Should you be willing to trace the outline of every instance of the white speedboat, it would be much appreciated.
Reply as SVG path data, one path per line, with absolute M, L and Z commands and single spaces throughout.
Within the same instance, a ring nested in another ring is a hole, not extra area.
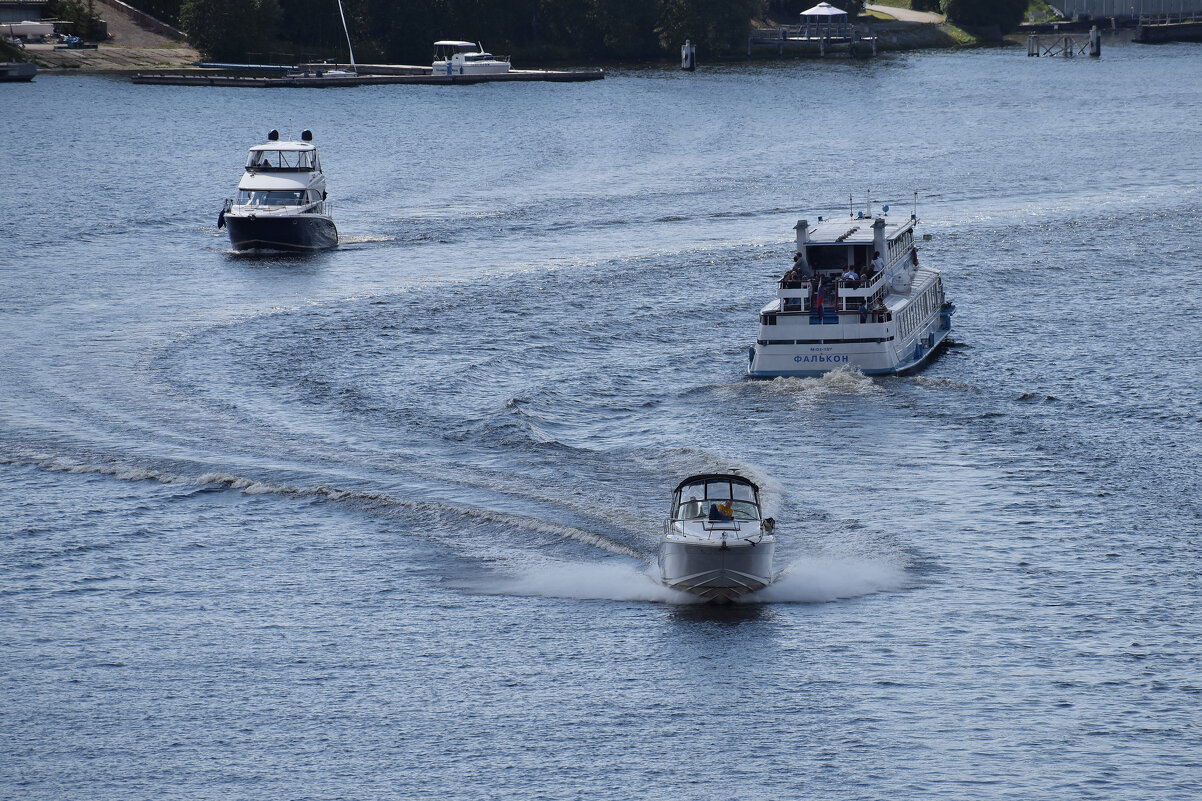
M 867 214 L 825 221 L 820 216 L 815 227 L 801 219 L 796 226 L 796 253 L 793 267 L 778 283 L 777 298 L 761 308 L 757 341 L 749 350 L 748 374 L 756 379 L 786 376 L 817 376 L 842 367 L 853 367 L 865 374 L 897 374 L 919 369 L 935 354 L 950 332 L 955 306 L 946 299 L 940 271 L 920 262 L 914 240 L 916 213 L 902 219 L 871 215 L 871 203 Z
M 481 44 L 463 41 L 441 40 L 434 43 L 435 53 L 432 69 L 432 75 L 470 75 L 506 73 L 510 71 L 510 61 L 508 56 L 498 57 L 484 51 Z
M 273 129 L 268 136 L 268 143 L 250 148 L 245 172 L 238 185 L 237 197 L 226 200 L 218 221 L 218 227 L 227 227 L 234 250 L 270 250 L 302 252 L 331 248 L 338 244 L 338 232 L 329 212 L 325 179 L 310 130 L 302 131 L 302 141 L 279 141 L 279 133 Z
M 665 531 L 657 559 L 664 585 L 718 602 L 728 602 L 770 584 L 774 576 L 772 567 L 775 547 L 774 519 L 762 519 L 757 485 L 747 479 L 734 474 L 702 474 L 689 477 L 679 484 L 673 495 L 670 518 L 665 522 Z

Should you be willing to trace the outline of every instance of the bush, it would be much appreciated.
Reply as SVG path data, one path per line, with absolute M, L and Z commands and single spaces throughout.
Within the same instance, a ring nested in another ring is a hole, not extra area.
M 262 48 L 263 42 L 272 36 L 279 14 L 279 8 L 275 0 L 184 0 L 180 9 L 180 24 L 190 43 L 207 58 L 215 60 L 234 60 L 244 58 L 247 52 Z
M 1028 0 L 942 0 L 942 10 L 949 20 L 958 24 L 974 27 L 989 27 L 996 26 L 1001 32 L 1006 33 L 1015 30 L 1023 19 L 1028 7 Z

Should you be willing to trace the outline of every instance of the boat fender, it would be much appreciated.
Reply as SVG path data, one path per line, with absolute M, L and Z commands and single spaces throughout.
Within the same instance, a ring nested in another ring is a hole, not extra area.
M 912 247 L 911 259 L 914 266 L 918 266 L 919 264 L 918 253 L 916 247 Z
M 750 345 L 748 353 L 749 365 L 753 363 L 755 358 L 756 352 L 756 345 Z
M 774 530 L 775 525 L 775 521 L 773 517 L 769 517 L 764 519 L 762 523 L 762 527 L 766 533 L 771 534 Z
M 225 224 L 225 211 L 220 212 L 217 224 L 218 229 L 224 228 Z

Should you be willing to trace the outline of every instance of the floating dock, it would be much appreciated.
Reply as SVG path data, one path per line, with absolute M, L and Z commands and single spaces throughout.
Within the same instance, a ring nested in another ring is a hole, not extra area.
M 1202 40 L 1202 20 L 1186 20 L 1170 22 L 1144 22 L 1142 19 L 1137 27 L 1133 41 L 1140 43 L 1197 42 Z
M 321 67 L 297 68 L 296 72 L 283 75 L 239 75 L 223 69 L 200 69 L 181 72 L 136 74 L 131 79 L 135 84 L 264 88 L 326 88 L 386 84 L 422 84 L 445 85 L 474 84 L 490 82 L 576 82 L 604 79 L 604 69 L 554 71 L 556 70 L 513 70 L 503 73 L 463 74 L 433 74 L 430 67 L 406 65 L 360 65 L 357 75 L 327 75 L 325 71 L 339 69 L 336 65 L 321 65 Z

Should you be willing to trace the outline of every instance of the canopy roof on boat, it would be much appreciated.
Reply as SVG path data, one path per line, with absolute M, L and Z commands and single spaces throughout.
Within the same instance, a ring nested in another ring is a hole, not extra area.
M 251 152 L 274 151 L 311 151 L 316 149 L 314 145 L 310 142 L 280 141 L 276 141 L 265 144 L 254 146 L 249 149 Z
M 758 493 L 758 485 L 746 478 L 735 474 L 725 474 L 710 473 L 706 474 L 699 474 L 688 477 L 679 483 L 675 491 L 678 492 L 684 487 L 688 485 L 713 481 L 728 481 L 749 486 Z
M 477 47 L 476 43 L 472 42 L 452 40 L 440 40 L 433 43 L 436 47 L 440 46 L 459 47 L 470 47 L 475 48 Z
M 823 2 L 807 10 L 802 12 L 802 16 L 816 17 L 824 17 L 847 16 L 847 12 L 833 6 L 829 3 Z

